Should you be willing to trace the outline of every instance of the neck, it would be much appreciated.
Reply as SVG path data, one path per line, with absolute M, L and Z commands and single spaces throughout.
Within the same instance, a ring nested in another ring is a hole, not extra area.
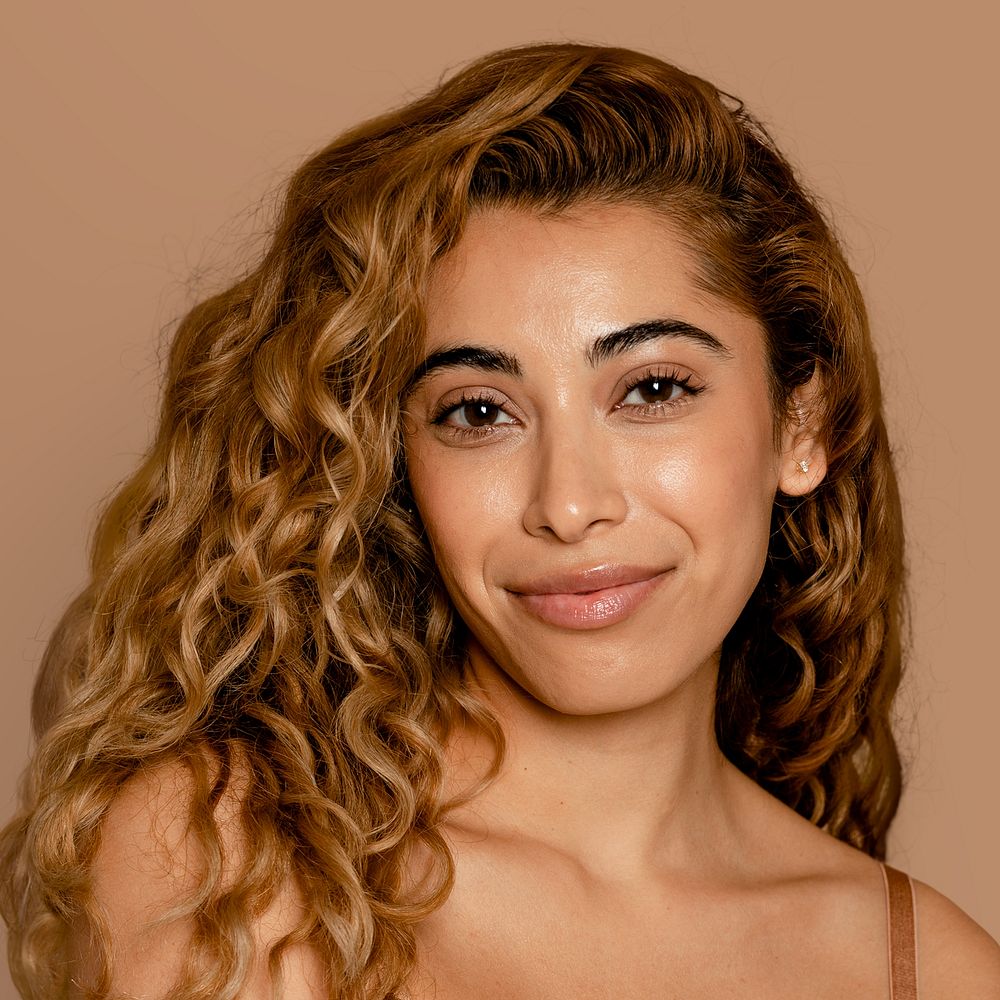
M 707 854 L 729 853 L 739 839 L 733 810 L 745 779 L 724 759 L 714 736 L 713 715 L 718 658 L 705 663 L 677 688 L 655 702 L 629 711 L 575 717 L 550 709 L 517 686 L 480 650 L 470 651 L 470 675 L 503 728 L 507 746 L 502 768 L 494 783 L 454 813 L 448 824 L 459 832 L 531 841 L 559 851 L 590 869 L 610 874 L 656 866 L 689 870 Z M 451 738 L 449 752 L 452 792 L 480 778 L 489 751 L 478 734 L 462 729 Z

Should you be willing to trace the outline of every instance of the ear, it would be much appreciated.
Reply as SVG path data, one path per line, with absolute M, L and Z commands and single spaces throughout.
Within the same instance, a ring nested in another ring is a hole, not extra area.
M 827 458 L 822 425 L 822 378 L 815 369 L 809 381 L 793 390 L 791 402 L 791 413 L 786 419 L 782 432 L 778 487 L 781 492 L 790 496 L 803 496 L 816 488 L 827 473 Z

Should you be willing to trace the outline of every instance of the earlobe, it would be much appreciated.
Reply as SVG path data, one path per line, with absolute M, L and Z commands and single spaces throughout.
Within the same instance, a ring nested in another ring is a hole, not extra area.
M 808 382 L 794 390 L 792 401 L 794 413 L 788 420 L 783 434 L 778 487 L 781 492 L 790 496 L 804 496 L 817 487 L 826 475 L 827 463 L 822 431 L 821 379 L 818 372 L 814 372 Z
M 784 456 L 778 486 L 780 491 L 789 496 L 803 496 L 815 489 L 825 477 L 826 469 L 825 449 L 817 442 L 807 448 L 809 454 L 804 458 L 797 458 L 798 450 L 790 456 Z

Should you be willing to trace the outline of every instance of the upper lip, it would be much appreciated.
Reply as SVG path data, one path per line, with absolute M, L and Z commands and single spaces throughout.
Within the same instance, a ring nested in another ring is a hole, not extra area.
M 523 595 L 564 594 L 582 594 L 648 580 L 664 572 L 664 567 L 609 564 L 594 566 L 542 575 L 507 587 L 512 593 Z

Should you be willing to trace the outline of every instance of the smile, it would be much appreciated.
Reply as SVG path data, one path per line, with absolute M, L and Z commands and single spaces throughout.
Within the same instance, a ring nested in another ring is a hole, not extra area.
M 603 567 L 598 569 L 550 577 L 508 590 L 517 602 L 534 617 L 552 626 L 578 630 L 591 630 L 606 627 L 628 618 L 657 587 L 670 570 L 633 567 Z

